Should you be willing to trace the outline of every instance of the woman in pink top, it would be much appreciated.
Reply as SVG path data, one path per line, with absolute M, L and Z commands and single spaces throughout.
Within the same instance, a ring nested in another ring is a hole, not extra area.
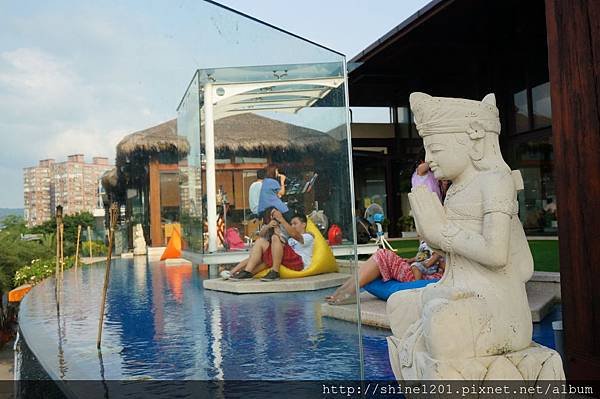
M 431 192 L 435 193 L 442 202 L 442 197 L 440 189 L 438 180 L 435 178 L 433 173 L 430 169 L 428 164 L 424 160 L 420 160 L 416 169 L 412 176 L 411 182 L 413 187 L 421 185 L 425 185 Z

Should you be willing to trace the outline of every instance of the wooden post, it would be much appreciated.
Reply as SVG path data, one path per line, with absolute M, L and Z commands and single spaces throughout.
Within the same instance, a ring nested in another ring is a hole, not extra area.
M 114 235 L 114 231 L 118 214 L 118 208 L 115 202 L 110 206 L 110 215 L 109 238 L 108 252 L 106 262 L 105 279 L 103 289 L 99 318 L 97 341 L 97 349 L 100 349 L 102 336 L 103 325 L 103 321 L 105 309 L 106 298 L 110 276 L 110 266 L 112 254 L 112 248 Z
M 546 19 L 551 97 L 558 221 L 560 266 L 565 355 L 563 359 L 567 380 L 596 380 L 600 374 L 600 268 L 600 169 L 600 36 L 600 0 L 546 0 Z
M 161 226 L 161 219 L 160 210 L 161 206 L 160 199 L 160 178 L 159 163 L 158 158 L 154 157 L 150 160 L 149 169 L 149 200 L 150 222 L 150 234 L 151 246 L 158 247 L 163 245 L 163 236 Z
M 76 252 L 75 256 L 74 265 L 75 270 L 77 270 L 78 266 L 79 259 L 79 255 L 80 237 L 82 225 L 78 225 L 77 237 L 76 246 Z
M 91 227 L 89 226 L 87 226 L 88 239 L 89 249 L 89 258 L 91 262 L 93 256 L 92 249 L 91 231 Z

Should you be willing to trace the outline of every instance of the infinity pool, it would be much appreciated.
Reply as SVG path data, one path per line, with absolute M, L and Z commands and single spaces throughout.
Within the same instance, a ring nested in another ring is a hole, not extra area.
M 320 302 L 333 289 L 310 292 L 238 295 L 204 290 L 201 283 L 207 276 L 190 266 L 168 266 L 135 258 L 131 260 L 119 259 L 113 261 L 107 301 L 101 358 L 96 349 L 96 336 L 105 268 L 102 264 L 66 271 L 60 314 L 57 310 L 54 292 L 56 282 L 51 278 L 35 287 L 22 302 L 19 318 L 23 338 L 49 376 L 54 379 L 112 380 L 135 379 L 210 379 L 245 380 L 328 379 L 333 380 L 358 379 L 360 375 L 357 325 L 320 316 Z M 388 359 L 386 338 L 388 331 L 362 327 L 365 358 L 365 378 L 370 379 L 394 379 Z

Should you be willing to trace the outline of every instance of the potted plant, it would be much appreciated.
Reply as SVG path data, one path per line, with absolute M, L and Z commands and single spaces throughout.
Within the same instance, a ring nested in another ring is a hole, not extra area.
M 402 237 L 416 237 L 414 221 L 413 216 L 407 215 L 406 216 L 400 217 L 397 222 L 397 225 L 399 229 L 402 233 Z

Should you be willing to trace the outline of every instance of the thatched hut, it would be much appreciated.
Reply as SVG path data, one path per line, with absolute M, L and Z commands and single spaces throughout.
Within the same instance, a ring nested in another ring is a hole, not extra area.
M 186 208 L 190 195 L 187 184 L 190 177 L 186 158 L 190 150 L 190 141 L 177 133 L 177 120 L 173 119 L 150 128 L 135 132 L 123 138 L 117 145 L 116 167 L 103 178 L 103 185 L 113 200 L 127 205 L 128 215 L 131 225 L 139 223 L 143 225 L 147 241 L 153 246 L 163 246 L 173 225 L 179 221 L 179 206 Z M 339 141 L 320 131 L 287 123 L 251 113 L 246 113 L 220 119 L 215 122 L 215 140 L 217 187 L 227 193 L 231 208 L 240 211 L 248 208 L 247 188 L 255 178 L 255 171 L 264 167 L 272 161 L 288 168 L 312 163 L 319 157 L 339 150 Z M 180 167 L 187 171 L 179 176 Z M 197 172 L 193 179 L 200 179 Z M 308 160 L 305 154 L 313 154 Z

